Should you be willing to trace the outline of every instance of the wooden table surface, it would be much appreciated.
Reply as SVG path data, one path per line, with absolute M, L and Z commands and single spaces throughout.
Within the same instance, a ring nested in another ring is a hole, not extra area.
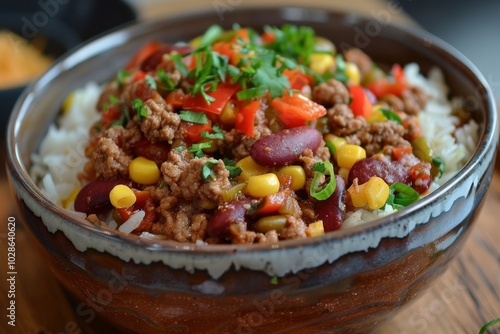
M 448 270 L 418 299 L 409 305 L 376 333 L 380 334 L 455 333 L 462 334 L 477 333 L 485 323 L 500 316 L 500 165 L 497 166 L 493 180 L 474 228 L 459 256 L 452 261 Z M 0 333 L 95 333 L 107 331 L 84 328 L 63 290 L 57 283 L 49 270 L 41 260 L 37 250 L 27 237 L 26 233 L 21 224 L 21 218 L 14 205 L 13 196 L 6 181 L 5 170 L 2 162 L 0 169 L 0 327 Z M 16 327 L 12 327 L 7 324 L 6 312 L 8 288 L 6 283 L 7 275 L 7 224 L 9 217 L 16 220 Z M 157 0 L 147 0 L 139 3 L 140 17 L 144 19 L 169 15 L 198 6 L 204 6 L 209 10 L 216 10 L 213 4 L 222 3 L 234 6 L 243 2 L 239 0 L 195 1 L 179 1 L 161 2 Z M 350 0 L 349 2 L 331 1 L 330 5 L 365 13 L 383 10 L 392 10 L 387 3 L 380 1 Z M 400 12 L 392 17 L 394 22 L 411 22 Z M 1 163 L 5 158 L 5 145 L 2 141 L 0 156 Z M 490 329 L 489 333 L 500 333 L 500 324 Z M 322 2 L 309 0 L 307 4 L 316 5 Z M 258 0 L 251 3 L 267 3 L 271 2 Z M 304 2 L 298 1 L 286 2 L 299 4 Z

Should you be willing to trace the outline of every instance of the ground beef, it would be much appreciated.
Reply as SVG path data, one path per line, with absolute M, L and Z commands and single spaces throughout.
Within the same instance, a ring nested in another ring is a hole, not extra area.
M 328 109 L 327 114 L 329 124 L 333 134 L 340 137 L 347 137 L 367 128 L 368 124 L 365 118 L 361 117 L 355 117 L 353 113 L 349 107 L 345 104 L 338 104 L 332 108 Z
M 364 77 L 373 68 L 374 64 L 370 57 L 361 50 L 356 48 L 352 48 L 344 52 L 344 57 L 346 61 L 353 63 L 357 66 L 360 72 L 361 77 Z
M 403 91 L 402 98 L 404 105 L 405 112 L 410 115 L 417 115 L 426 105 L 429 98 L 428 94 L 424 90 L 420 88 L 415 86 L 411 86 L 411 87 Z
M 198 195 L 200 200 L 206 203 L 215 203 L 222 204 L 221 194 L 223 188 L 230 186 L 229 175 L 229 171 L 225 168 L 225 164 L 222 160 L 218 160 L 216 164 L 211 167 L 213 173 L 213 177 L 208 180 L 200 187 L 198 191 Z
M 159 104 L 151 99 L 149 99 L 143 104 L 148 110 L 148 116 L 140 123 L 140 127 L 145 136 L 152 144 L 160 141 L 166 141 L 171 145 L 181 121 L 179 114 L 172 112 L 169 105 Z
M 112 139 L 106 138 L 100 138 L 98 141 L 92 156 L 92 162 L 98 174 L 108 179 L 115 178 L 118 176 L 124 177 L 128 176 L 129 170 L 129 165 L 132 160 L 132 158 L 123 151 Z
M 345 85 L 341 82 L 337 80 L 333 79 L 329 79 L 327 82 L 321 83 L 313 88 L 312 93 L 312 100 L 328 108 L 329 108 L 338 104 L 345 104 L 349 103 L 350 97 L 349 93 Z
M 208 220 L 206 214 L 200 213 L 191 216 L 182 210 L 177 212 L 167 211 L 163 212 L 164 221 L 153 224 L 151 232 L 155 234 L 165 235 L 169 239 L 181 242 L 195 242 L 198 240 L 203 240 L 205 236 L 207 227 L 207 222 Z
M 302 219 L 289 215 L 287 215 L 287 221 L 285 226 L 281 232 L 279 232 L 279 237 L 282 239 L 291 239 L 302 238 L 306 237 L 306 225 Z
M 397 113 L 405 112 L 404 111 L 405 106 L 403 100 L 397 96 L 392 94 L 388 94 L 381 99 L 381 104 L 388 109 L 390 109 Z
M 371 156 L 383 150 L 385 146 L 401 147 L 402 146 L 412 146 L 409 142 L 403 138 L 406 129 L 401 125 L 395 122 L 375 122 L 377 123 L 372 123 L 366 131 L 361 131 L 356 135 L 363 147 L 364 145 L 367 156 Z

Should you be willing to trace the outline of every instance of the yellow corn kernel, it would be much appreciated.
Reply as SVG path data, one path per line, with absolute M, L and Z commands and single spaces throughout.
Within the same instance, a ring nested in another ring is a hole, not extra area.
M 335 64 L 335 59 L 331 54 L 321 53 L 315 53 L 310 55 L 310 64 L 309 66 L 312 71 L 320 75 L 322 75 L 332 68 Z
M 312 223 L 308 225 L 305 232 L 308 237 L 314 237 L 318 236 L 323 235 L 325 234 L 324 229 L 323 222 L 322 220 L 318 220 L 318 221 Z
M 367 200 L 366 196 L 364 192 L 364 184 L 360 185 L 357 182 L 357 178 L 353 183 L 348 189 L 348 191 L 350 195 L 352 203 L 354 207 L 362 207 L 366 205 L 367 204 Z
M 292 181 L 291 184 L 291 189 L 295 191 L 300 189 L 304 187 L 306 181 L 306 177 L 304 169 L 300 166 L 296 165 L 290 165 L 292 166 L 287 166 L 282 168 L 276 173 L 278 177 L 280 177 L 286 175 L 290 176 Z
M 239 109 L 237 105 L 234 100 L 229 100 L 225 105 L 222 110 L 221 114 L 219 116 L 220 121 L 225 125 L 226 125 L 230 126 L 235 124 L 237 114 Z
M 62 200 L 62 203 L 61 203 L 64 208 L 68 208 L 69 205 L 74 202 L 74 201 L 80 190 L 80 187 L 75 187 L 67 198 Z
M 67 113 L 73 103 L 75 94 L 75 92 L 72 92 L 67 96 L 62 105 L 62 112 L 63 114 Z
M 157 165 L 154 161 L 147 159 L 143 157 L 137 157 L 130 163 L 129 168 L 129 175 L 132 180 L 140 184 L 146 185 L 155 184 L 159 179 L 161 174 L 159 169 Z
M 189 40 L 189 44 L 192 48 L 196 49 L 200 45 L 202 40 L 202 36 L 199 36 L 195 38 L 190 41 Z
M 349 176 L 350 169 L 341 167 L 341 169 L 340 167 L 337 173 L 339 175 L 346 181 L 348 180 L 348 176 Z
M 265 197 L 265 196 L 277 193 L 279 190 L 280 185 L 278 177 L 273 173 L 268 173 L 266 174 L 256 175 L 249 177 L 246 190 L 247 194 L 254 197 Z
M 269 216 L 263 217 L 258 220 L 255 225 L 255 230 L 258 232 L 265 233 L 272 230 L 276 230 L 277 232 L 281 232 L 281 230 L 285 227 L 287 220 L 286 216 L 280 215 L 275 215 L 273 216 Z
M 383 107 L 383 106 L 379 104 L 375 104 L 372 108 L 372 112 L 368 118 L 367 117 L 367 122 L 371 124 L 371 123 L 382 122 L 386 121 L 387 119 L 381 110 Z
M 359 85 L 361 80 L 361 77 L 359 69 L 357 65 L 353 63 L 349 62 L 346 62 L 345 74 L 349 79 L 353 85 Z
M 258 165 L 252 158 L 253 157 L 249 156 L 242 159 L 236 163 L 236 166 L 242 169 L 242 173 L 238 176 L 238 180 L 242 181 L 246 181 L 252 176 L 268 173 L 270 169 L 266 167 Z
M 325 143 L 330 144 L 332 144 L 335 149 L 334 157 L 335 155 L 336 157 L 336 153 L 340 147 L 346 144 L 347 144 L 347 140 L 343 137 L 339 137 L 332 134 L 328 134 L 324 137 Z
M 116 208 L 126 208 L 132 206 L 136 201 L 136 197 L 133 191 L 129 187 L 125 185 L 119 184 L 114 187 L 109 194 L 109 198 L 112 205 Z
M 368 204 L 369 208 L 373 210 L 383 207 L 387 200 L 390 192 L 389 187 L 386 183 L 382 178 L 376 176 L 372 176 L 364 185 L 363 191 L 365 194 Z
M 362 159 L 366 158 L 366 152 L 364 148 L 358 145 L 348 144 L 344 144 L 337 150 L 336 155 L 337 162 L 340 167 L 346 168 L 350 169 L 356 162 Z

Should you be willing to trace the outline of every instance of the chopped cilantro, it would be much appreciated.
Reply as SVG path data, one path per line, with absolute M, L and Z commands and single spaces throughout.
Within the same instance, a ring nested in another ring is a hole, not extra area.
M 223 161 L 225 165 L 225 168 L 229 171 L 230 175 L 229 176 L 230 178 L 234 178 L 238 176 L 242 173 L 242 169 L 239 167 L 235 166 L 235 165 L 234 161 L 230 160 L 231 159 L 224 158 Z
M 172 90 L 175 88 L 175 84 L 171 80 L 169 75 L 165 73 L 164 69 L 159 69 L 156 73 L 157 76 L 160 82 L 161 83 L 165 85 L 167 87 L 161 86 L 160 87 L 161 89 L 166 90 Z
M 145 78 L 146 83 L 154 90 L 157 90 L 157 85 L 155 80 L 152 76 L 148 75 L 146 75 Z
M 432 166 L 437 168 L 438 169 L 437 174 L 438 178 L 441 178 L 445 170 L 445 162 L 439 157 L 434 157 L 432 160 Z
M 202 170 L 202 178 L 210 182 L 210 180 L 214 180 L 216 178 L 212 169 L 218 162 L 217 160 L 212 158 L 213 159 L 210 159 L 203 165 Z
M 207 115 L 201 112 L 195 112 L 187 110 L 181 110 L 180 113 L 180 118 L 185 121 L 187 122 L 199 124 L 208 124 L 208 120 Z
M 278 277 L 276 276 L 274 276 L 270 281 L 271 284 L 276 285 L 278 284 Z
M 140 121 L 141 121 L 148 116 L 148 110 L 144 105 L 142 100 L 138 98 L 136 98 L 132 101 L 132 105 L 133 107 L 136 111 Z
M 387 119 L 395 122 L 399 124 L 402 124 L 402 121 L 398 114 L 397 114 L 393 111 L 389 109 L 384 108 L 380 108 L 380 110 Z
M 210 141 L 208 142 L 197 143 L 192 145 L 188 148 L 188 152 L 192 153 L 194 156 L 200 158 L 204 156 L 203 149 L 211 148 L 212 142 Z
M 121 70 L 117 72 L 116 79 L 118 84 L 120 88 L 123 87 L 124 84 L 124 80 L 130 76 L 131 74 L 129 71 L 125 70 Z
M 212 128 L 214 132 L 215 133 L 210 133 L 206 131 L 202 131 L 201 134 L 202 138 L 209 139 L 215 139 L 226 140 L 222 131 L 218 126 L 214 125 Z

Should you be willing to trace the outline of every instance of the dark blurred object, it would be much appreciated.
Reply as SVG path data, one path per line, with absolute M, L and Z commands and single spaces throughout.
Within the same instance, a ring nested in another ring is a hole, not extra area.
M 498 99 L 500 95 L 500 66 L 498 66 L 498 54 L 500 54 L 500 44 L 497 36 L 500 31 L 500 21 L 498 17 L 500 10 L 500 1 L 494 0 L 485 0 L 473 2 L 466 0 L 456 0 L 451 3 L 446 1 L 421 0 L 417 1 L 401 1 L 400 4 L 405 11 L 424 28 L 452 45 L 473 62 L 484 75 Z
M 55 59 L 82 42 L 98 34 L 125 23 L 135 21 L 137 17 L 135 10 L 124 1 L 114 0 L 88 0 L 84 1 L 58 0 L 41 0 L 35 1 L 22 0 L 18 1 L 0 1 L 0 30 L 7 29 L 29 41 L 39 38 L 46 39 L 46 45 L 44 53 Z M 3 137 L 10 112 L 16 100 L 26 85 L 0 89 L 0 135 Z

